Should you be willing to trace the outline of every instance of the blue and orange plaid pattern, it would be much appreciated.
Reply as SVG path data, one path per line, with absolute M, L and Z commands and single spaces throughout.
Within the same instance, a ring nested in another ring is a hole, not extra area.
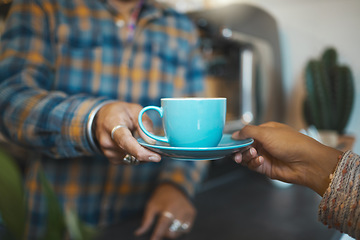
M 153 188 L 160 182 L 172 182 L 192 197 L 196 189 L 197 184 L 202 178 L 207 163 L 164 160 L 159 164 L 152 163 L 135 166 L 113 166 L 102 156 L 96 155 L 89 144 L 86 135 L 86 124 L 90 111 L 103 101 L 114 99 L 146 105 L 160 105 L 160 98 L 195 95 L 203 91 L 204 68 L 197 47 L 198 40 L 195 27 L 187 17 L 157 3 L 148 1 L 144 2 L 138 19 L 133 41 L 127 42 L 127 28 L 116 23 L 123 17 L 105 1 L 95 0 L 14 0 L 0 42 L 0 132 L 13 142 L 29 149 L 35 157 L 29 160 L 29 168 L 26 175 L 26 187 L 29 210 L 28 239 L 38 239 L 46 226 L 45 198 L 40 188 L 37 175 L 40 163 L 53 187 L 62 206 L 74 208 L 81 218 L 90 224 L 103 226 L 117 222 L 141 211 Z

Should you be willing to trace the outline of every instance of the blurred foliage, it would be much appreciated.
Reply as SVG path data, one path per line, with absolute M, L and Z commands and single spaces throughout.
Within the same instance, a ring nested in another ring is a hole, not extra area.
M 25 237 L 25 229 L 26 225 L 27 211 L 24 193 L 22 177 L 18 168 L 14 160 L 2 149 L 0 149 L 0 212 L 6 229 L 5 238 L 7 240 L 23 240 Z M 69 209 L 65 209 L 65 214 L 59 203 L 55 194 L 42 169 L 38 177 L 47 200 L 47 225 L 45 233 L 41 239 L 46 240 L 62 240 L 67 232 L 72 240 L 91 240 L 95 238 L 97 234 L 97 229 L 82 222 L 78 217 L 75 212 Z
M 6 238 L 11 239 L 23 239 L 25 229 L 26 213 L 27 212 L 26 207 L 24 200 L 24 193 L 22 180 L 20 172 L 16 164 L 12 159 L 5 151 L 0 149 L 0 210 L 3 221 L 8 230 Z

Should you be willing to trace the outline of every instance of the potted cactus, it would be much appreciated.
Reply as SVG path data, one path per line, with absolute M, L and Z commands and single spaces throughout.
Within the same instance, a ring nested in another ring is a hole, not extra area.
M 344 136 L 346 127 L 352 112 L 354 97 L 354 82 L 351 70 L 348 66 L 338 64 L 338 58 L 337 51 L 333 48 L 326 48 L 319 60 L 311 59 L 306 66 L 306 73 L 305 77 L 307 94 L 304 103 L 304 115 L 306 123 L 309 125 L 315 126 L 320 132 L 329 135 L 329 131 L 333 135 L 340 136 L 341 144 L 344 144 L 342 140 L 350 141 L 350 145 L 354 140 L 353 137 L 348 137 Z M 339 141 L 332 147 L 344 148 L 344 146 L 339 146 Z M 345 146 L 345 148 L 349 148 L 349 146 Z

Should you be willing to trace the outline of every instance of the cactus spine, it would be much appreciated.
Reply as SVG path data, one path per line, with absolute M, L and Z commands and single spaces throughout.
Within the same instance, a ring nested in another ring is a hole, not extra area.
M 329 48 L 324 51 L 320 60 L 310 60 L 306 67 L 306 75 L 305 75 L 307 95 L 304 104 L 304 113 L 305 121 L 310 125 L 314 125 L 316 128 L 324 130 L 334 130 L 341 134 L 343 133 L 351 114 L 354 98 L 354 85 L 352 73 L 348 66 L 340 65 L 337 64 L 337 51 L 333 48 Z

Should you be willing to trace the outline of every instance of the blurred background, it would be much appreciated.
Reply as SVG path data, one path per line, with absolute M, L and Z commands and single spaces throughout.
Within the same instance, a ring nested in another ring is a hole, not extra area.
M 349 149 L 360 154 L 360 97 L 360 32 L 358 28 L 360 21 L 360 0 L 180 0 L 157 0 L 171 5 L 179 11 L 186 13 L 198 27 L 201 38 L 201 49 L 207 68 L 206 91 L 209 96 L 228 97 L 228 107 L 226 131 L 231 133 L 247 123 L 256 124 L 273 120 L 283 122 L 316 138 L 330 145 L 344 150 Z M 215 239 L 292 239 L 338 239 L 345 237 L 335 231 L 329 230 L 317 221 L 317 208 L 320 198 L 309 190 L 299 186 L 284 185 L 255 174 L 235 165 L 229 158 L 222 161 L 213 162 L 209 177 L 195 203 L 198 207 L 200 220 L 194 227 L 193 234 L 184 239 Z M 319 59 L 324 51 L 330 47 L 336 49 L 339 64 L 348 66 L 352 70 L 353 84 L 353 100 L 349 117 L 344 130 L 329 138 L 327 133 L 319 133 L 317 128 L 311 128 L 304 112 L 304 103 L 307 93 L 305 72 L 309 59 Z M 2 29 L 11 0 L 0 0 L 0 34 Z M 109 237 L 114 232 L 131 230 L 138 225 L 138 219 L 109 231 Z M 350 141 L 341 142 L 343 136 Z
M 230 26 L 234 29 L 240 25 L 249 25 L 259 28 L 250 30 L 245 27 L 238 30 L 248 35 L 259 37 L 259 32 L 278 31 L 271 33 L 263 34 L 263 40 L 268 43 L 276 40 L 274 35 L 278 36 L 280 63 L 263 63 L 275 68 L 272 73 L 279 79 L 273 79 L 267 75 L 268 81 L 274 81 L 277 85 L 269 94 L 273 95 L 278 94 L 283 95 L 282 102 L 276 102 L 284 109 L 280 110 L 274 105 L 272 111 L 283 113 L 283 116 L 272 116 L 258 120 L 281 120 L 297 129 L 307 128 L 303 112 L 303 102 L 306 94 L 305 85 L 305 68 L 308 61 L 314 58 L 318 58 L 327 47 L 335 47 L 338 53 L 338 61 L 342 64 L 348 65 L 352 70 L 355 88 L 355 97 L 351 115 L 345 131 L 348 134 L 354 135 L 356 140 L 360 135 L 360 127 L 358 123 L 360 116 L 360 100 L 359 96 L 360 88 L 360 49 L 358 45 L 360 38 L 360 32 L 356 30 L 356 26 L 360 21 L 360 0 L 345 0 L 341 1 L 333 0 L 242 0 L 186 0 L 182 1 L 162 0 L 171 4 L 180 11 L 187 12 L 194 12 L 213 9 L 218 12 L 223 8 L 227 9 L 224 13 L 230 22 L 223 21 L 218 28 Z M 248 6 L 252 6 L 258 11 L 256 16 L 245 16 L 251 12 Z M 353 147 L 354 152 L 360 152 L 360 141 L 355 141 Z M 241 7 L 234 11 L 240 5 L 246 6 L 249 11 L 241 12 Z M 269 23 L 272 17 L 275 22 L 276 27 Z M 278 54 L 274 48 L 274 43 L 272 47 L 273 54 Z M 216 23 L 216 16 L 212 16 L 212 21 Z M 264 18 L 260 21 L 254 25 L 254 21 Z M 264 79 L 260 85 L 267 85 Z M 279 59 L 274 56 L 273 61 Z M 268 18 L 263 17 L 268 14 Z M 226 88 L 226 82 L 223 87 Z

